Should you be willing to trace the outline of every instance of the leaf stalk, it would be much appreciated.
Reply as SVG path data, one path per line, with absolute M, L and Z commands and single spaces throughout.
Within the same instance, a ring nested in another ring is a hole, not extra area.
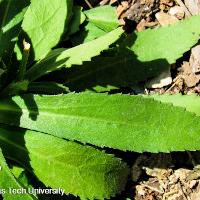
M 18 81 L 22 81 L 24 79 L 24 75 L 26 71 L 26 66 L 28 61 L 30 50 L 30 45 L 31 47 L 30 43 L 29 43 L 24 40 L 23 41 L 23 47 L 24 47 L 23 49 L 22 62 L 19 69 L 18 77 Z

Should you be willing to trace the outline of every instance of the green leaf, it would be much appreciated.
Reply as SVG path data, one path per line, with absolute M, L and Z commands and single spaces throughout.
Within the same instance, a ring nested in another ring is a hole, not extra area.
M 18 179 L 23 172 L 24 170 L 24 168 L 17 166 L 12 166 L 12 168 L 10 169 L 13 175 Z
M 26 200 L 35 200 L 37 199 L 33 196 L 29 194 L 24 193 L 20 194 L 13 194 L 8 190 L 11 189 L 17 189 L 21 190 L 23 187 L 14 177 L 7 165 L 2 153 L 0 149 L 0 168 L 1 166 L 0 175 L 0 185 L 1 191 L 4 190 L 5 190 L 3 195 L 4 199 L 5 200 L 17 200 L 21 199 Z
M 112 31 L 113 30 L 119 26 L 119 23 L 116 11 L 116 8 L 113 7 L 109 5 L 105 5 L 107 6 L 102 6 L 91 9 L 88 10 L 84 12 L 87 17 L 87 19 L 90 23 L 91 22 L 99 28 L 106 32 Z
M 134 82 L 143 81 L 150 77 L 152 77 L 160 74 L 161 72 L 169 67 L 169 64 L 164 60 L 157 60 L 149 62 L 142 62 L 138 61 L 135 55 L 130 51 L 125 54 L 124 56 L 125 48 L 123 53 L 112 57 L 106 57 L 100 56 L 94 59 L 90 62 L 84 62 L 82 67 L 78 66 L 73 66 L 73 68 L 68 69 L 64 71 L 59 72 L 59 70 L 55 75 L 55 77 L 59 77 L 59 81 L 64 83 L 68 87 L 69 87 L 71 91 L 84 91 L 87 89 L 97 90 L 97 88 L 102 87 L 107 87 L 107 90 L 114 88 L 127 87 L 127 86 L 131 87 L 136 83 Z
M 86 18 L 83 12 L 82 11 L 82 7 L 78 6 L 74 6 L 73 9 L 73 15 L 71 20 L 69 24 L 68 30 L 66 34 L 68 36 L 69 36 L 75 33 L 79 30 L 79 26 L 84 22 Z
M 119 26 L 118 17 L 117 19 L 116 9 L 112 7 L 107 5 L 108 6 L 103 6 L 91 9 L 84 12 L 86 14 L 88 22 L 84 27 L 84 28 L 80 30 L 77 34 L 73 35 L 71 39 L 72 43 L 76 45 L 79 44 L 91 41 L 99 37 L 104 35 L 108 32 L 109 32 L 113 30 Z
M 194 113 L 198 116 L 200 116 L 200 98 L 194 94 L 192 95 L 187 95 L 175 94 L 173 95 L 169 94 L 157 95 L 159 94 L 155 94 L 153 95 L 145 95 L 144 97 L 148 98 L 152 98 L 158 101 L 165 103 L 169 103 L 173 104 L 173 106 L 183 107 L 184 108 L 188 111 Z
M 68 88 L 61 84 L 59 84 L 55 82 L 33 82 L 29 84 L 28 89 L 29 92 L 39 94 L 39 93 L 44 94 L 54 94 L 69 93 L 69 88 Z
M 17 95 L 24 92 L 28 90 L 28 88 L 29 82 L 26 80 L 22 81 L 14 82 L 11 83 L 0 92 L 0 96 L 10 96 Z
M 140 32 L 131 34 L 121 45 L 119 49 L 119 53 L 115 56 L 111 57 L 103 57 L 95 58 L 92 62 L 84 63 L 81 68 L 77 66 L 74 68 L 69 69 L 60 77 L 63 77 L 63 82 L 69 87 L 71 91 L 82 91 L 88 89 L 93 89 L 100 86 L 111 86 L 119 88 L 123 86 L 130 87 L 136 82 L 140 81 L 144 81 L 148 78 L 156 76 L 169 67 L 169 64 L 173 63 L 194 45 L 198 41 L 200 32 L 200 16 L 196 16 L 171 26 Z
M 179 58 L 194 45 L 196 44 L 200 37 L 200 16 L 194 16 L 181 22 L 179 22 L 174 25 L 169 26 L 151 30 L 151 29 L 141 32 L 137 33 L 137 38 L 135 42 L 132 41 L 132 36 L 130 36 L 124 44 L 130 47 L 128 48 L 133 51 L 136 55 L 139 61 L 145 62 L 150 61 L 157 59 L 166 59 L 170 64 L 174 63 Z
M 21 24 L 22 20 L 27 8 L 25 7 L 29 4 L 29 0 L 19 0 L 21 1 L 13 0 L 0 0 L 0 14 L 1 12 L 0 21 L 0 42 L 1 46 L 0 51 L 0 57 L 9 55 L 10 56 L 12 54 L 14 46 L 17 40 L 17 37 L 21 29 Z
M 59 0 L 55 1 L 49 0 L 32 0 L 30 5 L 25 15 L 23 20 L 22 27 L 26 34 L 27 34 L 31 41 L 27 42 L 31 42 L 34 52 L 35 60 L 38 60 L 45 56 L 51 49 L 53 47 L 58 43 L 68 24 L 69 18 L 72 12 L 72 0 Z
M 127 165 L 119 159 L 114 157 L 114 156 L 100 151 L 88 146 L 84 146 L 79 144 L 61 139 L 45 134 L 37 132 L 2 126 L 0 128 L 0 143 L 7 156 L 14 159 L 23 164 L 27 163 L 26 167 L 33 169 L 35 175 L 47 186 L 54 188 L 60 188 L 64 189 L 66 193 L 71 193 L 79 196 L 84 199 L 88 198 L 91 199 L 101 199 L 108 198 L 123 190 L 126 183 L 127 177 L 129 171 Z M 30 162 L 30 167 L 28 166 L 27 160 L 27 156 L 29 156 Z
M 0 101 L 0 122 L 3 123 L 14 125 L 51 134 L 59 137 L 91 144 L 102 147 L 106 146 L 117 149 L 141 152 L 145 151 L 152 152 L 162 152 L 192 150 L 200 150 L 200 140 L 199 136 L 200 120 L 195 114 L 188 112 L 183 108 L 173 106 L 169 104 L 159 102 L 152 99 L 148 99 L 140 96 L 120 95 L 121 94 L 112 95 L 92 93 L 70 93 L 66 95 L 50 96 L 39 96 L 25 95 L 21 97 L 13 97 L 12 102 L 7 99 Z M 51 122 L 47 127 L 46 122 Z
M 72 36 L 71 40 L 74 45 L 75 45 L 88 42 L 93 40 L 106 34 L 106 33 L 108 33 L 103 30 L 99 28 L 95 25 L 92 23 L 91 22 L 87 23 L 84 27 L 84 29 L 83 29 L 76 34 Z
M 32 181 L 30 177 L 28 177 L 26 172 L 24 168 L 14 165 L 13 167 L 13 165 L 9 168 L 11 168 L 11 171 L 19 183 L 20 183 L 27 188 L 31 188 L 30 189 L 34 188 L 31 184 Z M 35 194 L 33 195 L 37 197 L 37 194 Z
M 69 68 L 73 65 L 80 65 L 85 61 L 90 61 L 92 57 L 99 55 L 102 51 L 108 49 L 109 45 L 110 45 L 119 39 L 119 38 L 123 32 L 122 28 L 119 28 L 97 39 L 87 43 L 66 50 L 60 49 L 53 50 L 48 56 L 39 62 L 34 65 L 27 71 L 26 78 L 31 81 L 32 81 L 46 74 L 55 70 L 57 70 L 63 67 Z

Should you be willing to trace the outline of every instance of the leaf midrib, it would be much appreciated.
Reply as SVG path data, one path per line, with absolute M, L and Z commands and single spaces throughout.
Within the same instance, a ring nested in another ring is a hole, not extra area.
M 58 119 L 59 115 L 60 116 L 63 118 L 70 118 L 74 119 L 72 118 L 82 119 L 86 119 L 86 121 L 95 121 L 113 124 L 118 124 L 122 125 L 131 126 L 134 124 L 132 123 L 128 123 L 124 121 L 124 122 L 113 120 L 104 119 L 100 118 L 94 118 L 92 115 L 91 117 L 87 116 L 74 115 L 70 114 L 64 114 L 49 112 L 42 111 L 41 113 L 44 115 L 49 116 L 47 115 L 54 116 Z M 37 111 L 29 111 L 25 109 L 22 109 L 23 113 L 36 114 L 37 114 Z

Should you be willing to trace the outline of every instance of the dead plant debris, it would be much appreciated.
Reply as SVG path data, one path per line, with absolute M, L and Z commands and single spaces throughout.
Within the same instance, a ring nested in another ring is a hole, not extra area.
M 192 169 L 180 168 L 176 169 L 174 165 L 170 154 L 153 154 L 149 157 L 143 155 L 139 156 L 132 168 L 132 180 L 137 183 L 135 187 L 136 193 L 134 199 L 137 200 L 196 200 L 200 199 L 200 180 L 198 179 L 200 176 L 200 168 L 198 167 Z M 144 177 L 145 174 L 148 180 L 142 180 L 138 181 L 140 177 Z

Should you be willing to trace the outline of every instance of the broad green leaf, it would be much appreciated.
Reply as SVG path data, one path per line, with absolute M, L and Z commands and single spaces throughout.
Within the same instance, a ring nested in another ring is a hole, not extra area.
M 86 14 L 88 22 L 84 27 L 83 29 L 82 29 L 76 34 L 72 36 L 71 40 L 73 44 L 79 44 L 94 40 L 95 39 L 106 34 L 106 33 L 111 31 L 118 27 L 119 25 L 118 19 L 117 17 L 116 10 L 114 7 L 110 6 L 106 5 L 108 6 L 103 6 L 91 9 L 84 12 Z
M 174 62 L 179 58 L 194 45 L 196 44 L 200 37 L 200 16 L 194 16 L 190 18 L 183 21 L 170 26 L 158 28 L 153 30 L 149 29 L 145 31 L 137 33 L 137 38 L 133 44 L 132 37 L 127 39 L 126 43 L 129 47 L 136 55 L 138 59 L 143 62 L 150 61 L 158 59 L 166 59 L 170 64 Z
M 75 33 L 79 30 L 79 26 L 84 22 L 86 18 L 83 12 L 82 11 L 82 7 L 78 6 L 74 6 L 73 9 L 73 15 L 71 20 L 70 21 L 67 33 L 65 34 L 68 36 L 69 36 Z
M 106 32 L 112 31 L 113 30 L 119 26 L 119 23 L 116 11 L 116 8 L 113 7 L 109 5 L 105 5 L 107 6 L 102 6 L 91 9 L 88 10 L 84 12 L 87 17 L 87 20 Z
M 188 111 L 194 113 L 198 116 L 200 116 L 200 98 L 194 94 L 192 95 L 187 95 L 175 94 L 173 95 L 169 94 L 157 95 L 159 94 L 155 94 L 153 95 L 145 95 L 144 97 L 148 98 L 152 98 L 158 101 L 165 103 L 170 103 L 174 105 L 175 106 L 182 107 L 186 109 Z
M 16 160 L 22 164 L 26 164 L 29 170 L 31 168 L 36 176 L 47 186 L 54 188 L 60 188 L 64 189 L 66 193 L 71 193 L 79 196 L 84 199 L 88 198 L 91 199 L 102 199 L 107 198 L 121 192 L 123 190 L 126 183 L 127 177 L 129 171 L 127 165 L 119 159 L 114 157 L 115 156 L 99 151 L 92 147 L 82 145 L 61 139 L 42 133 L 32 131 L 2 126 L 0 128 L 0 144 L 5 153 L 5 155 Z M 28 158 L 31 163 L 26 163 Z
M 78 66 L 73 66 L 73 68 L 67 69 L 60 72 L 59 71 L 55 73 L 55 77 L 59 77 L 59 81 L 64 83 L 68 87 L 69 87 L 71 91 L 83 91 L 87 89 L 98 90 L 97 88 L 102 87 L 107 87 L 107 90 L 114 88 L 127 87 L 127 86 L 132 87 L 136 82 L 141 81 L 147 80 L 146 79 L 160 74 L 161 72 L 169 67 L 169 65 L 164 59 L 156 60 L 149 62 L 142 62 L 138 61 L 136 57 L 130 50 L 125 56 L 121 55 L 120 54 L 112 57 L 99 57 L 95 58 L 90 62 L 84 62 L 82 67 Z
M 90 61 L 92 57 L 94 57 L 98 55 L 104 50 L 108 49 L 109 45 L 110 45 L 119 39 L 119 38 L 123 32 L 123 28 L 119 28 L 97 39 L 92 41 L 66 50 L 62 49 L 58 49 L 54 50 L 45 58 L 31 67 L 27 72 L 26 77 L 24 77 L 31 81 L 32 81 L 48 73 L 59 69 L 63 67 L 69 68 L 73 65 L 80 65 L 85 61 Z
M 21 23 L 24 15 L 27 8 L 25 7 L 29 4 L 29 0 L 19 0 L 21 1 L 13 0 L 0 0 L 0 14 L 1 12 L 0 19 L 0 57 L 10 55 L 12 54 L 15 43 L 17 41 L 17 37 L 21 29 Z
M 58 0 L 54 1 L 50 0 L 32 0 L 30 5 L 24 17 L 22 25 L 23 29 L 30 39 L 30 41 L 34 51 L 35 60 L 38 60 L 45 56 L 51 49 L 53 47 L 58 43 L 68 24 L 69 18 L 72 12 L 72 0 Z
M 71 39 L 72 43 L 75 45 L 88 42 L 93 40 L 97 38 L 106 34 L 106 33 L 108 33 L 103 30 L 99 28 L 95 25 L 92 23 L 90 22 L 85 25 L 84 29 L 80 30 L 77 34 L 73 35 Z
M 36 200 L 36 197 L 35 197 L 30 194 L 26 193 L 18 194 L 14 194 L 9 191 L 9 189 L 18 189 L 20 190 L 24 188 L 15 178 L 11 172 L 8 166 L 7 165 L 2 153 L 0 149 L 0 168 L 1 166 L 0 175 L 0 183 L 1 193 L 3 196 L 4 200 L 17 200 L 21 199 L 26 200 Z M 4 190 L 4 192 L 1 191 Z
M 12 100 L 6 99 L 0 101 L 0 122 L 43 132 L 51 134 L 59 137 L 91 144 L 102 147 L 106 146 L 117 149 L 141 152 L 145 151 L 152 152 L 165 152 L 191 150 L 200 150 L 200 140 L 199 136 L 200 120 L 195 114 L 188 112 L 183 108 L 177 107 L 139 96 L 122 95 L 120 94 L 112 95 L 92 93 L 70 93 L 66 95 L 50 96 L 39 96 L 25 95 L 21 97 L 13 97 Z M 47 126 L 46 122 L 50 122 Z
M 87 89 L 93 89 L 100 86 L 114 86 L 112 87 L 132 86 L 134 82 L 147 80 L 146 79 L 157 75 L 169 67 L 169 64 L 173 63 L 194 45 L 198 41 L 200 32 L 200 16 L 196 16 L 171 26 L 140 32 L 131 34 L 121 45 L 119 49 L 119 53 L 113 57 L 100 57 L 93 60 L 92 62 L 83 64 L 82 68 L 77 66 L 65 71 L 65 80 L 63 75 L 63 80 L 70 89 L 70 90 L 81 91 Z

